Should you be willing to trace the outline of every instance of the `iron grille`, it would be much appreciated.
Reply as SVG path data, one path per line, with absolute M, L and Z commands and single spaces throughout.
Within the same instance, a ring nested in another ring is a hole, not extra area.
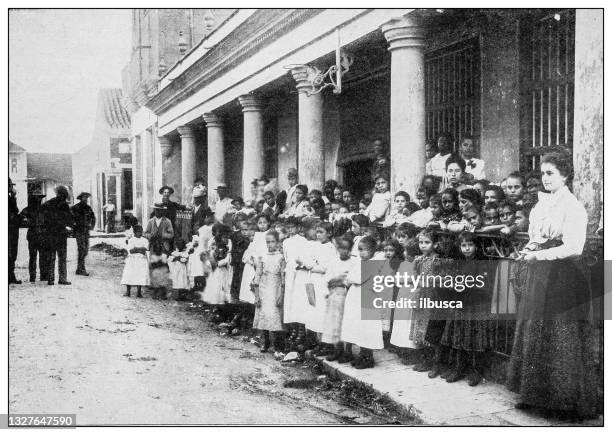
M 468 134 L 477 137 L 479 133 L 480 64 L 479 55 L 479 38 L 474 38 L 440 49 L 425 54 L 425 86 L 426 108 L 426 136 L 428 141 L 435 142 L 441 133 L 448 132 L 453 136 L 455 145 L 459 143 L 461 137 Z
M 521 170 L 526 171 L 539 170 L 540 159 L 543 154 L 559 148 L 572 148 L 573 142 L 574 80 L 574 59 L 575 15 L 573 11 L 562 11 L 538 20 L 523 21 L 521 25 L 521 50 L 520 54 L 521 72 L 521 108 L 520 112 L 521 126 L 520 136 Z

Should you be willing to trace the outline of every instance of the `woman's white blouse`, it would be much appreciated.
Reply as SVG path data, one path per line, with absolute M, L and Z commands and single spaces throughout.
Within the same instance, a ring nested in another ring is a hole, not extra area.
M 538 202 L 530 213 L 529 235 L 530 241 L 528 246 L 534 244 L 540 244 L 553 239 L 562 240 L 563 244 L 559 246 L 534 252 L 536 260 L 556 260 L 581 255 L 585 244 L 588 218 L 585 208 L 565 185 L 554 194 L 539 192 L 538 197 Z

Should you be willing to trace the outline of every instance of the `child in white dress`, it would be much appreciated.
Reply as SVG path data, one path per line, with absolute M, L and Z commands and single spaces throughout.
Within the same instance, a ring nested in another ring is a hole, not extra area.
M 307 329 L 316 333 L 318 343 L 313 352 L 313 356 L 321 356 L 328 353 L 328 347 L 321 342 L 321 338 L 326 310 L 326 299 L 329 293 L 325 274 L 328 268 L 337 258 L 337 252 L 335 247 L 331 241 L 332 231 L 332 224 L 328 222 L 320 222 L 316 227 L 316 236 L 317 242 L 311 246 L 312 258 L 310 262 L 305 264 L 306 268 L 310 271 L 310 277 L 314 287 L 315 295 L 315 306 L 309 305 L 309 313 L 306 325 Z
M 214 214 L 207 210 L 204 219 L 204 225 L 199 228 L 197 235 L 193 235 L 193 239 L 188 249 L 190 254 L 189 258 L 188 267 L 190 282 L 190 299 L 193 299 L 195 292 L 203 292 L 206 282 L 206 277 L 210 271 L 210 267 L 208 261 L 209 246 L 212 239 L 212 228 L 214 221 Z
M 297 345 L 296 341 L 300 331 L 298 317 L 295 312 L 296 310 L 296 302 L 295 287 L 294 283 L 296 275 L 297 260 L 301 248 L 307 240 L 300 234 L 301 224 L 299 219 L 292 216 L 287 219 L 286 226 L 289 236 L 282 244 L 282 250 L 286 265 L 285 272 L 285 289 L 283 309 L 283 323 L 288 326 L 287 350 L 291 351 L 295 351 Z
M 204 302 L 213 305 L 223 305 L 231 301 L 231 281 L 232 277 L 231 260 L 231 239 L 230 241 L 231 230 L 228 226 L 221 224 L 215 224 L 213 227 L 213 240 L 210 246 L 210 254 L 209 254 L 212 271 L 207 282 L 202 298 Z
M 346 278 L 349 271 L 358 260 L 350 255 L 354 241 L 349 237 L 339 237 L 336 241 L 338 256 L 328 267 L 325 279 L 327 283 L 329 291 L 329 295 L 326 299 L 326 307 L 323 331 L 321 339 L 322 343 L 328 344 L 332 347 L 326 356 L 326 360 L 331 361 L 337 360 L 341 357 L 344 350 L 344 344 L 341 340 L 341 329 L 347 290 Z
M 136 224 L 133 228 L 133 237 L 127 240 L 126 248 L 128 255 L 126 259 L 121 281 L 121 285 L 126 285 L 126 292 L 123 296 L 130 297 L 131 286 L 137 286 L 137 297 L 142 298 L 142 286 L 149 286 L 149 276 L 147 254 L 149 246 L 148 240 L 143 237 L 143 227 Z
M 255 295 L 255 303 L 256 309 L 252 328 L 262 330 L 263 340 L 260 352 L 267 352 L 272 341 L 276 358 L 284 347 L 281 341 L 283 329 L 282 314 L 284 283 L 284 273 L 285 263 L 282 254 L 278 251 L 279 241 L 279 234 L 274 230 L 269 230 L 265 237 L 268 252 L 258 258 L 256 274 L 253 286 Z
M 359 370 L 374 367 L 373 350 L 383 348 L 382 322 L 379 317 L 371 320 L 362 319 L 362 312 L 367 309 L 362 307 L 362 286 L 368 281 L 372 280 L 374 275 L 368 276 L 362 276 L 362 263 L 371 259 L 374 255 L 376 247 L 376 241 L 372 238 L 367 236 L 360 240 L 358 248 L 360 263 L 355 263 L 349 272 L 346 283 L 350 286 L 347 294 L 341 332 L 341 340 L 346 343 L 345 353 L 338 362 L 345 362 L 352 361 L 352 365 Z M 359 357 L 353 361 L 352 350 L 352 344 L 358 345 L 360 349 Z
M 185 243 L 181 238 L 175 241 L 175 249 L 168 258 L 170 274 L 170 278 L 172 281 L 172 288 L 175 293 L 174 297 L 177 300 L 185 300 L 189 286 L 189 282 L 187 264 L 189 260 L 189 255 L 186 249 Z

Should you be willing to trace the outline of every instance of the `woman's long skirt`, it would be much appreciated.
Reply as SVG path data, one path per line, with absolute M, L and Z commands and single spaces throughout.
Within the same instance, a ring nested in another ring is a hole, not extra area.
M 534 406 L 555 410 L 575 412 L 581 415 L 595 415 L 603 404 L 598 404 L 598 393 L 594 363 L 593 331 L 591 319 L 590 290 L 581 266 L 573 260 L 556 260 L 552 261 L 537 261 L 528 265 L 526 289 L 520 301 L 513 349 L 508 369 L 507 385 L 510 390 L 519 393 L 521 402 Z

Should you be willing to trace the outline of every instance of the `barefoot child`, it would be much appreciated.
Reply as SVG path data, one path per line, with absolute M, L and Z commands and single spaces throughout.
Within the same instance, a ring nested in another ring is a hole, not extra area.
M 274 230 L 269 230 L 264 237 L 267 248 L 267 253 L 259 257 L 257 261 L 256 275 L 253 286 L 255 295 L 255 314 L 252 328 L 261 330 L 263 336 L 261 352 L 267 352 L 272 342 L 277 359 L 285 348 L 281 342 L 283 329 L 282 318 L 282 310 L 284 286 L 284 275 L 285 261 L 278 249 L 279 245 L 279 234 Z
M 128 253 L 123 272 L 121 281 L 121 285 L 126 285 L 126 292 L 123 296 L 130 297 L 131 286 L 137 286 L 137 297 L 142 297 L 142 286 L 149 286 L 149 278 L 147 256 L 147 252 L 149 247 L 148 240 L 143 237 L 143 228 L 139 225 L 133 225 L 133 236 L 125 242 L 127 243 L 126 249 Z

